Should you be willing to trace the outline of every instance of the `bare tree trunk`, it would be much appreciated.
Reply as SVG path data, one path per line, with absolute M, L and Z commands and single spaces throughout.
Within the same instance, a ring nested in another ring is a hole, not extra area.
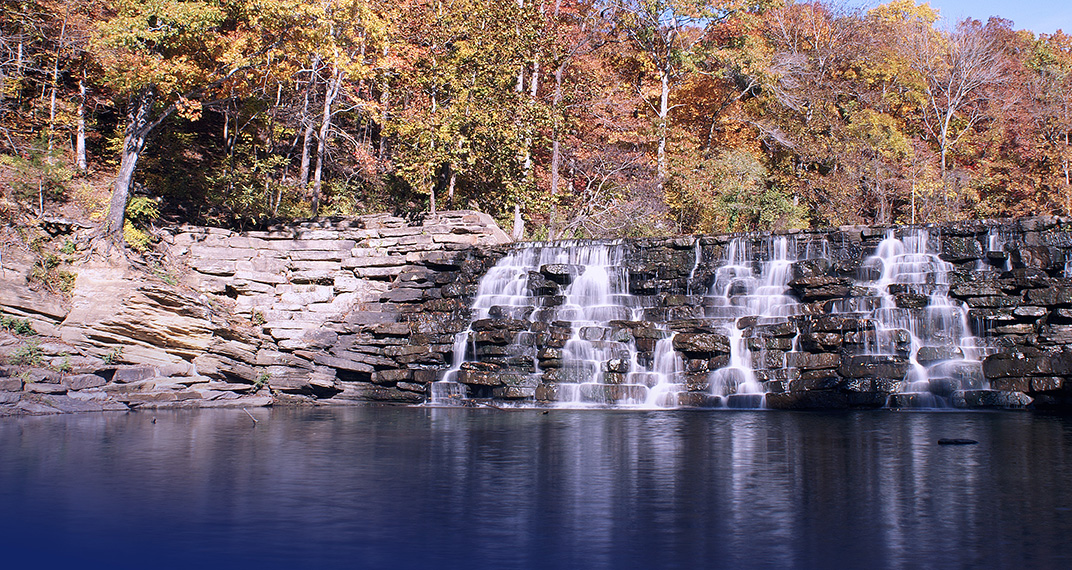
M 56 114 L 56 93 L 57 89 L 56 85 L 58 77 L 58 60 L 53 72 L 53 78 L 50 90 L 50 108 L 48 130 L 47 150 L 50 156 L 49 160 L 51 161 L 51 153 L 54 147 L 55 116 Z
M 385 78 L 381 85 L 380 108 L 380 137 L 378 143 L 377 154 L 377 158 L 381 163 L 385 160 L 386 146 L 386 136 L 384 136 L 384 130 L 386 127 L 388 119 L 388 105 L 389 101 L 390 85 L 386 78 Z M 385 45 L 383 51 L 383 58 L 386 59 L 388 55 L 388 46 Z
M 659 137 L 657 155 L 657 172 L 659 180 L 658 184 L 661 190 L 667 175 L 666 149 L 668 132 L 668 114 L 669 106 L 668 102 L 669 92 L 669 72 L 665 69 L 660 70 L 661 91 L 660 95 L 659 122 Z
M 307 90 L 305 96 L 302 114 L 302 117 L 305 124 L 303 139 L 301 160 L 299 174 L 299 185 L 303 188 L 307 186 L 309 178 L 311 141 L 313 136 L 314 128 L 314 122 L 308 117 L 309 90 Z
M 447 202 L 448 208 L 453 209 L 454 205 L 454 196 L 456 183 L 457 173 L 452 167 L 449 180 L 447 198 Z
M 342 73 L 337 67 L 333 66 L 331 79 L 329 81 L 325 95 L 322 119 L 318 138 L 317 151 L 317 162 L 314 175 L 312 205 L 314 217 L 319 215 L 319 211 L 321 192 L 322 172 L 326 149 L 327 138 L 331 127 L 332 105 L 339 92 L 342 81 Z
M 79 90 L 80 96 L 77 108 L 76 136 L 75 153 L 75 160 L 76 170 L 80 173 L 84 174 L 88 171 L 86 151 L 85 124 L 86 90 L 84 78 L 79 80 Z
M 227 190 L 224 197 L 229 197 L 233 194 L 234 188 L 234 177 L 236 166 L 235 148 L 239 129 L 239 120 L 236 115 L 234 119 L 234 130 L 231 129 L 231 116 L 229 107 L 230 103 L 228 103 L 228 107 L 224 111 L 224 124 L 223 135 L 225 146 L 225 151 L 228 157 L 227 178 Z
M 554 114 L 552 135 L 551 180 L 550 184 L 551 204 L 548 239 L 552 240 L 556 239 L 558 222 L 556 198 L 560 184 L 561 150 L 561 125 L 560 108 L 562 97 L 562 89 L 563 73 L 569 59 L 564 59 L 555 70 L 554 76 L 555 82 L 552 104 Z
M 512 235 L 513 241 L 520 241 L 524 234 L 524 221 L 521 212 L 520 203 L 515 203 L 514 208 Z
M 59 65 L 62 46 L 65 36 L 67 21 L 67 14 L 65 14 L 61 29 L 54 59 L 50 95 L 50 107 L 48 137 L 48 150 L 50 155 L 48 159 L 51 161 L 51 153 L 54 147 L 54 135 L 56 115 L 56 98 L 58 86 Z
M 148 87 L 142 89 L 131 103 L 121 156 L 120 167 L 114 183 L 109 208 L 100 236 L 115 245 L 121 244 L 123 239 L 123 227 L 126 208 L 137 162 L 144 147 L 146 139 L 151 129 L 150 116 L 155 98 L 154 88 Z
M 428 213 L 435 215 L 435 180 L 429 179 L 428 184 Z

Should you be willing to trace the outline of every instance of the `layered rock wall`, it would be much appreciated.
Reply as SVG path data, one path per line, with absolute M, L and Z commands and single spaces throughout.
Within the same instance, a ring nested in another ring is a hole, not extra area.
M 453 359 L 457 334 L 472 328 L 466 343 L 481 355 L 458 376 L 474 396 L 552 403 L 569 374 L 562 366 L 561 350 L 574 331 L 564 322 L 541 323 L 501 311 L 487 319 L 471 323 L 471 305 L 481 276 L 509 251 L 508 238 L 488 217 L 474 212 L 448 212 L 413 223 L 387 216 L 319 220 L 247 233 L 184 226 L 165 235 L 172 264 L 146 275 L 103 265 L 81 267 L 72 297 L 65 305 L 30 290 L 6 251 L 0 312 L 28 320 L 47 337 L 38 344 L 38 368 L 12 365 L 12 356 L 31 342 L 25 337 L 0 339 L 9 366 L 0 367 L 0 404 L 6 411 L 39 412 L 158 406 L 260 405 L 283 402 L 424 402 Z M 1041 218 L 1007 222 L 972 222 L 929 228 L 937 255 L 952 265 L 948 297 L 968 308 L 972 332 L 986 341 L 981 370 L 994 389 L 1029 393 L 1039 405 L 1069 405 L 1072 392 L 1072 285 L 1065 266 L 1072 253 L 1069 221 Z M 877 357 L 860 348 L 875 340 L 875 328 L 855 315 L 833 311 L 835 304 L 863 295 L 858 286 L 862 260 L 873 254 L 887 232 L 885 228 L 848 227 L 833 231 L 806 231 L 789 234 L 795 241 L 825 243 L 823 256 L 793 263 L 789 292 L 804 308 L 786 324 L 740 321 L 753 359 L 751 363 L 772 404 L 781 407 L 877 406 L 905 387 L 906 341 L 895 333 L 885 341 L 902 348 Z M 655 361 L 658 342 L 670 335 L 685 367 L 680 405 L 709 405 L 710 372 L 728 364 L 729 338 L 702 322 L 703 307 L 696 293 L 710 287 L 733 238 L 751 240 L 761 264 L 769 234 L 742 236 L 634 240 L 623 242 L 629 293 L 651 301 L 642 317 L 584 331 L 595 342 L 631 343 L 641 363 Z M 525 276 L 525 288 L 547 305 L 559 302 L 571 279 L 569 268 L 544 265 Z M 628 363 L 613 358 L 602 364 L 607 398 L 628 397 Z M 888 291 L 899 306 L 925 308 L 929 299 L 896 287 Z M 964 355 L 920 352 L 917 359 L 931 363 Z
M 173 228 L 162 235 L 170 261 L 146 272 L 127 270 L 105 262 L 82 265 L 70 300 L 64 301 L 27 288 L 28 263 L 15 267 L 9 261 L 0 309 L 7 317 L 25 320 L 46 337 L 0 337 L 0 353 L 10 365 L 0 367 L 0 413 L 41 413 L 146 407 L 256 406 L 282 402 L 355 401 L 419 402 L 424 398 L 453 337 L 440 331 L 465 324 L 467 301 L 458 300 L 481 275 L 497 246 L 511 241 L 487 215 L 467 210 L 428 216 L 415 222 L 385 215 L 314 220 L 247 233 L 196 227 Z

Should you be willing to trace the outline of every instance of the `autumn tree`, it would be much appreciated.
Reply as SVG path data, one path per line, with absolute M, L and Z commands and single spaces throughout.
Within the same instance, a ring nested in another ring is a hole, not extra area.
M 222 87 L 258 62 L 267 48 L 255 32 L 242 25 L 251 22 L 241 11 L 255 6 L 244 6 L 237 1 L 113 0 L 107 18 L 100 23 L 91 52 L 101 70 L 100 80 L 127 109 L 120 163 L 112 191 L 108 214 L 100 230 L 100 236 L 106 243 L 121 244 L 126 207 L 137 164 L 150 134 L 174 114 L 190 118 L 198 117 L 204 104 L 212 102 Z
M 1036 104 L 1037 112 L 1033 114 L 1034 123 L 1044 142 L 1044 154 L 1048 162 L 1054 166 L 1048 182 L 1056 189 L 1060 189 L 1061 201 L 1065 215 L 1072 213 L 1072 37 L 1059 31 L 1052 35 L 1044 35 L 1037 42 L 1033 59 L 1030 63 L 1036 74 L 1029 86 L 1030 93 Z
M 658 83 L 656 101 L 647 104 L 655 116 L 657 173 L 661 180 L 667 176 L 667 142 L 671 131 L 670 102 L 671 91 L 692 68 L 707 29 L 723 21 L 744 4 L 736 2 L 698 2 L 690 0 L 619 0 L 612 5 L 608 14 L 613 20 L 617 33 L 634 48 L 643 59 L 648 71 L 654 72 Z M 635 85 L 638 90 L 644 89 L 639 76 Z
M 948 35 L 942 34 L 929 27 L 918 27 L 906 43 L 912 68 L 921 80 L 924 98 L 920 113 L 926 133 L 939 148 L 939 164 L 943 182 L 948 182 L 949 154 L 957 145 L 985 115 L 987 100 L 984 93 L 985 88 L 1004 81 L 1004 70 L 997 46 L 979 21 L 965 20 L 957 25 L 956 29 Z

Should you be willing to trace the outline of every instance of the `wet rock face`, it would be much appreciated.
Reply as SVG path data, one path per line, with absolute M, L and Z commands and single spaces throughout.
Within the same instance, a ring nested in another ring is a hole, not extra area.
M 766 235 L 747 236 L 743 241 L 722 237 L 626 241 L 614 250 L 621 258 L 599 267 L 600 279 L 624 282 L 603 292 L 577 293 L 583 287 L 592 288 L 590 264 L 560 261 L 531 265 L 510 310 L 491 309 L 449 353 L 452 361 L 464 350 L 469 361 L 452 379 L 469 387 L 470 395 L 538 402 L 652 403 L 697 407 L 742 405 L 749 393 L 742 386 L 760 386 L 769 407 L 804 408 L 936 405 L 935 400 L 962 407 L 1024 407 L 1028 393 L 1044 406 L 1072 403 L 1072 383 L 1067 392 L 1062 377 L 1072 372 L 1072 285 L 1064 268 L 1072 243 L 1066 220 L 1023 220 L 1006 223 L 967 222 L 929 228 L 922 246 L 907 239 L 894 245 L 905 251 L 883 252 L 890 245 L 887 228 L 860 228 L 792 234 L 799 256 L 785 258 Z M 778 259 L 787 259 L 778 293 L 762 292 L 741 276 L 756 276 L 777 266 Z M 495 381 L 496 393 L 484 388 L 498 374 L 517 384 L 519 376 L 538 383 L 534 389 L 503 390 L 507 381 Z M 712 306 L 715 288 L 728 303 Z M 747 315 L 729 310 L 752 304 Z M 775 309 L 763 305 L 779 294 Z M 675 379 L 670 387 L 660 377 L 669 374 Z M 465 369 L 480 363 L 478 376 Z M 662 401 L 650 395 L 667 389 Z M 589 308 L 607 306 L 600 316 Z

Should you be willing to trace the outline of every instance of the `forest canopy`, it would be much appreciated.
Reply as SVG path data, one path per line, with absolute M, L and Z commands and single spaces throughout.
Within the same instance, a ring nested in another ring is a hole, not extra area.
M 0 143 L 7 197 L 39 214 L 49 202 L 75 199 L 81 178 L 106 177 L 111 201 L 100 205 L 101 231 L 114 238 L 140 218 L 162 216 L 179 221 L 240 228 L 300 217 L 388 211 L 405 216 L 442 208 L 474 208 L 488 212 L 529 239 L 720 232 L 866 223 L 885 224 L 1038 214 L 1072 215 L 1072 36 L 1016 30 L 1008 20 L 962 21 L 949 30 L 937 27 L 938 13 L 927 4 L 900 0 L 856 11 L 833 4 L 776 0 L 0 0 Z

